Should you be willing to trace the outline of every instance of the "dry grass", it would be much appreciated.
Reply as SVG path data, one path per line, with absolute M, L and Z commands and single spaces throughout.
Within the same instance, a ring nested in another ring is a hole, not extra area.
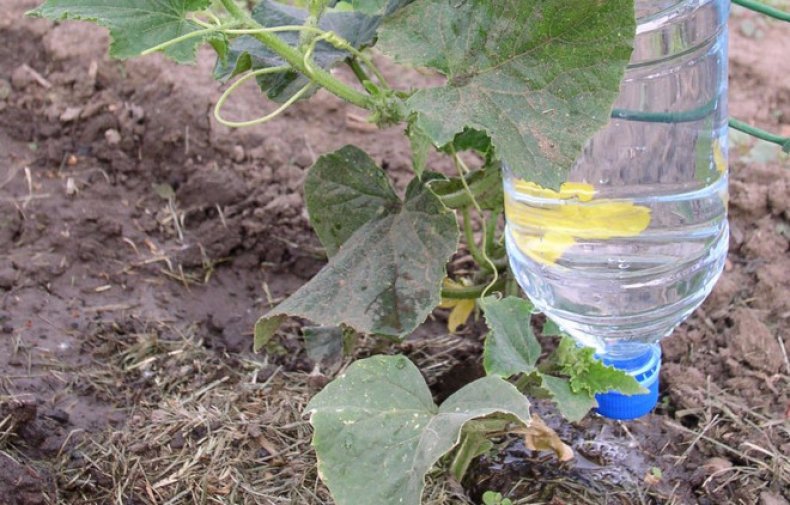
M 263 360 L 224 355 L 204 347 L 200 341 L 167 327 L 131 322 L 125 327 L 113 325 L 100 328 L 86 340 L 85 348 L 94 358 L 93 366 L 77 371 L 70 386 L 119 405 L 133 405 L 126 424 L 120 429 L 87 436 L 75 435 L 53 463 L 53 474 L 57 475 L 58 505 L 97 504 L 235 504 L 288 504 L 321 505 L 331 503 L 329 492 L 317 478 L 315 455 L 310 445 L 312 430 L 303 414 L 306 403 L 316 391 L 306 373 L 290 373 Z M 470 503 L 460 486 L 446 479 L 441 471 L 428 478 L 425 503 L 431 505 Z M 446 356 L 429 370 L 445 369 L 456 362 Z
M 226 375 L 203 386 L 191 393 L 165 398 L 156 406 L 138 408 L 122 431 L 111 432 L 103 439 L 86 440 L 75 449 L 82 456 L 75 461 L 62 461 L 61 487 L 66 493 L 62 503 L 120 503 L 133 498 L 146 503 L 166 504 L 187 503 L 258 504 L 300 503 L 311 504 L 326 503 L 327 494 L 317 481 L 314 469 L 315 461 L 309 446 L 310 428 L 301 415 L 310 393 L 305 374 L 285 374 L 279 370 L 263 381 L 259 375 L 260 369 L 248 370 L 246 380 L 237 382 Z
M 68 388 L 129 409 L 125 425 L 102 433 L 73 433 L 57 456 L 49 460 L 50 473 L 56 477 L 57 496 L 50 501 L 56 505 L 102 504 L 121 505 L 140 504 L 329 505 L 332 499 L 316 474 L 315 455 L 309 443 L 313 432 L 302 412 L 317 388 L 310 374 L 288 372 L 260 356 L 229 355 L 205 347 L 192 328 L 175 329 L 167 325 L 128 320 L 95 328 L 85 339 L 83 351 L 92 357 L 92 365 L 68 371 Z M 694 430 L 669 420 L 670 431 L 681 432 L 687 443 L 677 452 L 677 464 L 718 454 L 729 456 L 736 464 L 709 475 L 702 486 L 711 496 L 724 495 L 734 486 L 747 486 L 758 494 L 762 489 L 781 488 L 789 483 L 790 461 L 778 442 L 790 440 L 790 426 L 749 409 L 736 397 L 709 385 L 706 391 L 694 391 L 699 409 L 682 415 L 696 415 L 701 421 Z M 636 476 L 620 485 L 557 465 L 551 458 L 538 455 L 525 473 L 504 470 L 512 480 L 501 491 L 517 505 L 560 503 L 589 504 L 685 504 L 672 494 L 660 494 Z M 419 365 L 429 383 L 442 384 L 480 350 L 476 339 L 445 335 L 410 341 L 399 346 Z M 440 468 L 429 474 L 423 502 L 427 505 L 473 504 L 466 491 Z M 0 450 L 24 463 L 26 451 L 17 451 L 20 442 L 8 418 L 0 419 Z M 489 467 L 466 484 L 479 492 L 487 489 L 497 469 Z M 376 342 L 363 341 L 362 355 L 376 351 Z
M 698 400 L 700 407 L 691 412 L 678 412 L 678 416 L 695 415 L 701 418 L 697 428 L 691 429 L 668 419 L 664 423 L 673 430 L 683 433 L 688 438 L 688 445 L 684 453 L 678 457 L 677 465 L 681 463 L 694 451 L 712 455 L 720 455 L 736 463 L 716 469 L 708 475 L 701 486 L 714 495 L 730 487 L 746 487 L 758 491 L 764 488 L 788 489 L 790 485 L 790 455 L 786 452 L 790 439 L 790 422 L 786 419 L 778 419 L 769 416 L 757 409 L 750 408 L 743 398 L 730 393 L 709 382 L 705 389 L 689 387 L 687 393 Z M 779 383 L 790 384 L 790 376 L 777 376 Z

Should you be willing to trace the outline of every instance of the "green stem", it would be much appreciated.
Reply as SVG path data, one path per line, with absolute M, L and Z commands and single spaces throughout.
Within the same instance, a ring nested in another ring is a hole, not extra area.
M 309 83 L 304 86 L 289 99 L 272 112 L 256 119 L 243 121 L 230 121 L 223 118 L 221 112 L 225 102 L 237 88 L 247 80 L 262 75 L 287 71 L 290 67 L 269 67 L 250 72 L 235 82 L 225 91 L 217 102 L 214 111 L 214 116 L 217 121 L 225 126 L 233 128 L 249 127 L 267 122 L 278 116 L 309 91 L 313 84 Z
M 748 134 L 762 140 L 777 144 L 782 147 L 783 151 L 790 154 L 790 137 L 783 137 L 750 125 L 734 118 L 730 118 L 729 123 L 729 127 Z
M 367 95 L 358 91 L 335 78 L 329 73 L 318 67 L 309 69 L 304 66 L 304 55 L 299 51 L 285 42 L 275 34 L 266 32 L 252 34 L 258 40 L 280 56 L 297 71 L 303 74 L 335 95 L 350 103 L 369 110 L 374 110 L 372 99 Z M 223 7 L 238 21 L 252 28 L 264 28 L 246 12 L 237 6 L 233 0 L 221 0 Z
M 304 26 L 314 28 L 318 28 L 318 23 L 320 18 L 323 13 L 326 6 L 326 2 L 321 0 L 317 1 L 311 1 L 310 4 L 309 15 L 305 21 Z M 307 31 L 302 31 L 300 35 L 298 46 L 299 51 L 304 52 L 310 45 L 316 36 L 314 33 Z
M 493 177 L 486 177 L 480 179 L 469 185 L 468 183 L 458 190 L 450 193 L 442 194 L 438 195 L 445 206 L 451 209 L 459 209 L 474 205 L 474 202 L 466 188 L 467 185 L 473 194 L 486 194 L 490 188 L 501 183 L 501 179 Z M 470 178 L 473 174 L 467 174 L 466 179 Z
M 462 210 L 463 224 L 464 235 L 466 243 L 470 253 L 477 264 L 483 268 L 489 271 L 491 270 L 489 265 L 478 246 L 474 238 L 471 222 L 471 217 L 469 207 L 464 207 Z
M 449 299 L 475 299 L 481 297 L 490 284 L 475 284 L 477 285 L 458 287 L 443 287 L 441 293 L 442 298 Z M 505 285 L 505 278 L 501 278 L 488 289 L 488 291 L 501 291 Z
M 531 382 L 530 374 L 524 373 L 519 376 L 514 385 L 520 392 L 524 393 Z
M 516 279 L 511 271 L 506 277 L 507 278 L 506 283 L 505 292 L 505 296 L 520 296 L 520 288 Z
M 746 8 L 785 22 L 790 22 L 790 13 L 778 9 L 763 3 L 752 0 L 733 0 L 733 3 L 737 4 Z
M 486 241 L 484 245 L 484 250 L 487 256 L 492 257 L 497 257 L 497 252 L 495 247 L 497 226 L 500 213 L 498 212 L 491 212 L 485 224 L 486 230 Z
M 174 45 L 190 39 L 192 38 L 201 37 L 207 34 L 219 32 L 225 28 L 229 28 L 233 25 L 226 25 L 224 26 L 207 28 L 190 32 L 152 47 L 140 53 L 143 57 L 144 56 L 163 50 Z
M 370 82 L 370 78 L 362 67 L 357 59 L 352 57 L 346 58 L 346 62 L 351 69 L 357 79 L 363 86 L 366 81 Z
M 459 483 L 462 482 L 465 475 L 472 461 L 477 457 L 487 452 L 493 448 L 494 444 L 485 437 L 481 437 L 478 433 L 470 432 L 462 432 L 462 439 L 451 463 L 450 470 L 451 473 Z

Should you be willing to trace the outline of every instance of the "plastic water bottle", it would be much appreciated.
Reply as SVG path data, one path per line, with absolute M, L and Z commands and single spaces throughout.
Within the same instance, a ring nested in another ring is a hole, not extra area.
M 706 299 L 723 268 L 728 246 L 727 198 L 727 23 L 729 0 L 637 0 L 637 32 L 634 51 L 608 126 L 591 139 L 558 192 L 515 178 L 509 168 L 504 169 L 506 204 L 506 243 L 511 266 L 523 290 L 536 306 L 583 345 L 595 347 L 604 362 L 633 374 L 651 393 L 631 396 L 609 393 L 598 395 L 599 413 L 609 418 L 632 419 L 649 412 L 657 402 L 660 341 Z

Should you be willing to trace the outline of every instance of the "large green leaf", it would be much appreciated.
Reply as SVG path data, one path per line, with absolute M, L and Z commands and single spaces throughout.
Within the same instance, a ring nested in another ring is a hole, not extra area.
M 319 365 L 325 368 L 331 368 L 340 362 L 343 356 L 343 328 L 335 327 L 318 326 L 320 327 L 307 327 L 303 328 L 303 333 L 306 353 L 309 358 Z
M 421 0 L 405 7 L 386 20 L 380 30 L 378 46 L 401 62 L 434 68 L 448 77 L 447 86 L 418 90 L 407 101 L 408 107 L 417 114 L 416 123 L 437 145 L 445 145 L 467 126 L 488 133 L 500 158 L 520 177 L 554 189 L 567 180 L 567 173 L 588 139 L 607 122 L 631 53 L 635 24 L 633 0 L 488 0 L 463 1 Z
M 54 19 L 78 19 L 92 21 L 109 28 L 112 39 L 110 55 L 117 58 L 127 58 L 137 56 L 147 49 L 202 28 L 185 17 L 188 12 L 202 10 L 210 6 L 210 0 L 49 0 L 29 14 Z M 196 37 L 171 46 L 164 51 L 166 55 L 179 62 L 184 63 L 194 61 L 197 46 L 212 36 L 208 35 L 204 37 Z
M 311 280 L 259 321 L 255 330 L 256 349 L 268 340 L 276 327 L 276 317 L 287 315 L 301 317 L 322 325 L 335 326 L 344 324 L 362 333 L 377 334 L 399 338 L 408 334 L 421 324 L 440 301 L 441 284 L 446 274 L 446 263 L 457 248 L 458 232 L 455 216 L 444 207 L 440 200 L 416 178 L 407 188 L 405 201 L 400 201 L 389 188 L 389 196 L 380 176 L 381 171 L 365 153 L 349 145 L 334 156 L 324 157 L 318 169 L 321 174 L 331 178 L 332 205 L 321 207 L 314 203 L 324 198 L 324 187 L 319 183 L 311 184 L 306 196 L 313 221 L 320 223 L 322 238 L 328 246 L 339 247 L 326 266 Z M 347 198 L 361 202 L 362 209 L 356 214 L 342 201 Z M 347 162 L 361 163 L 354 169 L 345 166 Z M 335 235 L 331 230 L 339 223 L 342 228 Z M 355 231 L 349 235 L 343 230 L 345 226 Z M 365 214 L 370 220 L 362 223 Z
M 541 347 L 535 336 L 531 327 L 531 320 L 533 305 L 525 299 L 514 297 L 499 299 L 495 297 L 488 297 L 480 300 L 480 305 L 484 312 L 487 323 L 491 331 L 486 338 L 484 350 L 484 367 L 487 374 L 508 377 L 521 373 L 528 373 L 533 371 L 541 352 Z
M 352 0 L 351 2 L 354 10 L 371 15 L 389 15 L 405 5 L 406 5 L 414 0 Z
M 310 170 L 304 184 L 307 208 L 312 225 L 330 257 L 335 255 L 341 246 L 358 228 L 380 215 L 396 212 L 402 204 L 392 188 L 386 175 L 365 152 L 351 146 L 346 146 L 335 152 L 321 156 Z
M 285 61 L 252 36 L 245 35 L 234 39 L 231 43 L 226 58 L 219 58 L 215 70 L 215 78 L 225 80 L 244 71 L 286 65 Z M 319 22 L 319 28 L 336 33 L 357 49 L 373 43 L 381 17 L 371 16 L 358 12 L 344 12 L 332 11 L 323 15 Z M 270 0 L 263 0 L 253 9 L 252 17 L 264 27 L 270 27 L 290 25 L 303 25 L 308 14 L 306 10 L 274 2 Z M 283 73 L 262 75 L 257 78 L 258 84 L 272 100 L 285 101 L 308 83 L 309 79 L 295 71 Z M 336 48 L 325 41 L 317 43 L 313 56 L 313 62 L 323 68 L 328 68 L 340 62 L 349 56 L 348 52 Z M 300 31 L 278 33 L 279 37 L 292 46 L 298 46 Z
M 530 421 L 529 401 L 512 386 L 498 377 L 488 377 L 472 382 L 451 396 L 438 408 L 434 403 L 429 390 L 418 369 L 403 356 L 375 356 L 354 363 L 340 378 L 330 384 L 309 403 L 308 408 L 315 431 L 313 442 L 318 458 L 319 475 L 328 486 L 337 505 L 419 505 L 426 472 L 459 442 L 461 430 L 468 421 L 498 413 L 512 414 L 525 425 Z

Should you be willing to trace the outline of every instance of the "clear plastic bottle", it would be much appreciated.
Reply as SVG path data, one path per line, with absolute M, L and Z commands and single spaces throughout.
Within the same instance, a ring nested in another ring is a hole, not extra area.
M 723 269 L 728 246 L 727 193 L 727 23 L 729 0 L 637 0 L 637 32 L 634 51 L 608 126 L 592 138 L 570 172 L 568 182 L 555 192 L 516 178 L 504 168 L 507 225 L 506 241 L 511 267 L 523 289 L 535 305 L 582 344 L 596 348 L 603 361 L 633 373 L 651 393 L 631 398 L 611 393 L 598 396 L 600 414 L 619 419 L 636 418 L 650 410 L 656 401 L 660 349 L 657 344 L 704 301 Z

